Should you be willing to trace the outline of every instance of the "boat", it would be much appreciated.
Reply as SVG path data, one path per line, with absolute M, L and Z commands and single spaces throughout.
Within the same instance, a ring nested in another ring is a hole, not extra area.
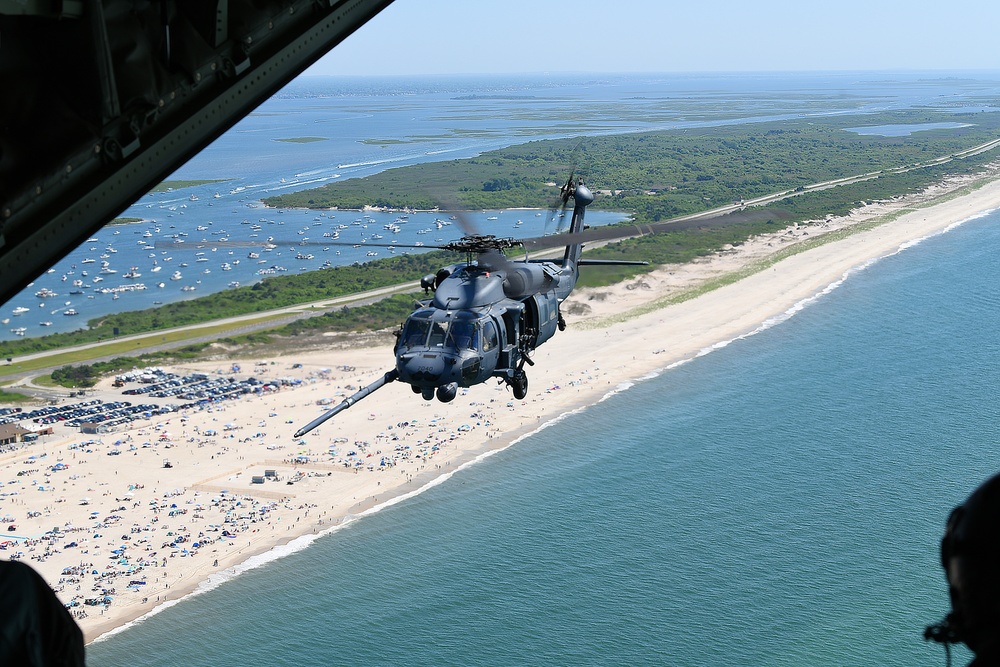
M 18 307 L 13 309 L 12 313 L 15 315 L 20 315 L 24 313 L 29 312 L 30 309 L 26 307 L 20 306 Z
M 183 292 L 188 292 L 195 291 L 196 287 L 188 285 L 181 288 Z
M 71 316 L 78 315 L 78 313 L 75 309 L 71 308 L 67 310 L 62 313 L 67 316 Z
M 141 273 L 138 270 L 136 266 L 132 266 L 129 271 L 123 274 L 124 278 L 132 279 L 141 277 Z
M 50 321 L 43 321 L 39 323 L 41 327 L 42 326 L 51 326 L 53 323 Z
M 49 298 L 54 297 L 59 295 L 50 289 L 46 288 L 42 288 L 42 289 L 35 293 L 35 296 L 39 298 Z
M 20 327 L 16 328 L 12 328 L 10 331 L 16 335 L 20 336 L 24 336 L 26 331 L 26 327 Z
M 180 271 L 176 271 L 171 275 L 170 279 L 174 281 L 179 280 L 182 278 L 181 272 Z

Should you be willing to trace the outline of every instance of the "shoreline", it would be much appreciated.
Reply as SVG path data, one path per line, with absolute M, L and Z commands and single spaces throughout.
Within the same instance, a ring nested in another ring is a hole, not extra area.
M 684 265 L 665 267 L 620 285 L 576 290 L 563 306 L 569 329 L 536 351 L 528 397 L 516 402 L 505 388 L 491 383 L 463 390 L 452 404 L 426 403 L 398 383 L 292 444 L 290 434 L 325 408 L 316 401 L 368 383 L 392 364 L 392 354 L 381 347 L 301 352 L 258 363 L 259 372 L 300 378 L 298 387 L 213 405 L 211 409 L 163 416 L 103 436 L 84 453 L 66 447 L 89 437 L 61 430 L 26 449 L 0 456 L 0 466 L 11 480 L 32 452 L 66 460 L 70 472 L 46 475 L 54 488 L 47 493 L 24 488 L 22 504 L 4 510 L 17 516 L 18 533 L 38 535 L 57 524 L 79 526 L 95 518 L 103 519 L 73 546 L 46 544 L 44 562 L 34 557 L 43 546 L 40 540 L 22 557 L 58 589 L 64 603 L 93 580 L 85 573 L 59 584 L 64 569 L 89 559 L 99 571 L 118 545 L 123 545 L 114 563 L 125 561 L 133 573 L 108 577 L 120 586 L 141 576 L 146 584 L 117 592 L 106 611 L 79 620 L 89 644 L 243 572 L 295 550 L 363 516 L 414 496 L 577 411 L 601 402 L 610 395 L 783 321 L 832 290 L 855 272 L 1000 205 L 1000 169 L 981 179 L 955 178 L 917 195 L 867 204 L 847 216 L 788 228 Z M 238 538 L 222 539 L 210 528 L 244 502 L 255 509 L 236 524 Z M 198 551 L 157 545 L 174 533 L 188 533 L 202 544 Z M 178 371 L 225 374 L 226 360 L 180 364 Z M 99 465 L 116 447 L 144 439 L 152 445 L 121 451 L 113 466 Z M 91 494 L 85 507 L 52 499 L 57 494 Z M 299 477 L 291 486 L 278 482 L 252 483 L 269 468 L 284 480 Z M 108 380 L 92 392 L 108 400 L 122 400 Z M 167 456 L 178 463 L 167 473 L 153 463 Z M 844 237 L 816 244 L 817 231 Z M 169 517 L 171 505 L 191 511 L 182 518 Z M 724 278 L 757 266 L 756 270 L 730 282 Z M 126 536 L 131 528 L 133 539 L 104 538 L 103 532 Z M 722 285 L 701 293 L 704 284 L 721 280 Z M 126 491 L 120 472 L 138 488 Z M 366 455 L 358 460 L 349 456 L 351 448 Z M 42 515 L 25 520 L 28 507 Z M 124 496 L 134 500 L 132 509 L 121 504 Z M 800 253 L 783 250 L 812 244 Z M 223 422 L 228 430 L 207 434 Z M 393 462 L 373 466 L 376 457 Z

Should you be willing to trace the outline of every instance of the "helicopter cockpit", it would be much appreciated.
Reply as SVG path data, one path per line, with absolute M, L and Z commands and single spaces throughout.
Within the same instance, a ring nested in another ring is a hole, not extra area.
M 398 372 L 401 380 L 410 384 L 416 392 L 429 399 L 438 388 L 438 398 L 447 397 L 459 386 L 471 386 L 489 376 L 495 367 L 498 359 L 499 333 L 493 318 L 486 314 L 470 310 L 445 311 L 435 308 L 426 308 L 414 312 L 407 319 L 402 329 L 396 349 Z
M 497 345 L 496 328 L 491 318 L 482 316 L 472 311 L 443 312 L 438 309 L 429 308 L 417 311 L 411 314 L 405 323 L 398 347 L 398 351 L 407 351 L 416 348 L 434 350 L 443 348 L 459 352 L 466 350 L 477 352 L 488 351 Z M 484 330 L 487 335 L 483 336 Z

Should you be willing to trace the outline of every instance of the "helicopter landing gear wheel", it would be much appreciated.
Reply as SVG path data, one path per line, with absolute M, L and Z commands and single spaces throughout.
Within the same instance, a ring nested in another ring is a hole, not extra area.
M 567 325 L 561 313 L 559 313 L 558 317 L 557 326 L 559 331 L 563 331 L 566 329 Z
M 515 374 L 510 383 L 515 399 L 520 400 L 524 399 L 527 394 L 528 384 L 527 375 L 522 371 Z

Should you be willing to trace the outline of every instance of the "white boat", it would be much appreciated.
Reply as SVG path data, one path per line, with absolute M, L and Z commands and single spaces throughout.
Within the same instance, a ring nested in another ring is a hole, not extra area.
M 14 316 L 15 315 L 20 315 L 24 313 L 29 312 L 30 309 L 26 307 L 20 306 L 21 307 L 14 308 L 12 312 Z
M 71 308 L 67 310 L 62 313 L 67 316 L 71 316 L 78 315 L 78 312 L 74 309 Z
M 49 321 L 43 321 L 39 323 L 42 326 L 51 326 L 53 322 Z
M 175 281 L 179 280 L 183 277 L 182 276 L 180 271 L 176 271 L 171 275 L 170 279 Z
M 24 336 L 26 331 L 26 327 L 20 327 L 16 328 L 12 328 L 10 331 L 16 335 L 20 336 Z

